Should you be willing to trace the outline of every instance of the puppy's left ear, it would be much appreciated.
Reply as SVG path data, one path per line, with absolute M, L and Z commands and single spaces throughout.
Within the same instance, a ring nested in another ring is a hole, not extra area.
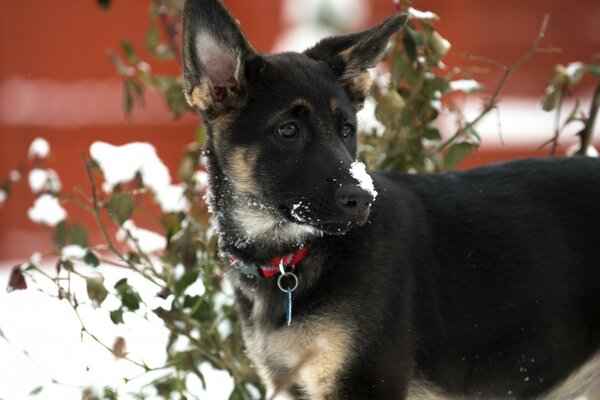
M 313 47 L 305 51 L 306 55 L 313 59 L 326 62 L 331 69 L 335 72 L 339 80 L 348 93 L 356 109 L 360 109 L 372 83 L 367 70 L 377 65 L 383 56 L 390 37 L 404 27 L 408 18 L 406 14 L 398 14 L 387 19 L 377 26 L 359 33 L 330 37 L 322 40 Z

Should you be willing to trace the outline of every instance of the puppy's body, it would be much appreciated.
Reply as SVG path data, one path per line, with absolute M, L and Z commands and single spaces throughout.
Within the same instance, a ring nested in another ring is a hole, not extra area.
M 464 172 L 432 175 L 373 174 L 375 187 L 356 162 L 356 114 L 368 90 L 368 69 L 380 59 L 389 37 L 404 25 L 404 16 L 394 16 L 373 29 L 351 35 L 329 38 L 303 53 L 261 55 L 251 46 L 231 16 L 217 0 L 187 0 L 184 13 L 184 54 L 186 97 L 201 114 L 209 130 L 206 152 L 210 175 L 211 200 L 222 251 L 232 257 L 240 270 L 231 270 L 249 354 L 267 384 L 289 383 L 286 392 L 295 399 L 400 399 L 414 397 L 505 399 L 560 398 L 584 392 L 598 374 L 594 356 L 600 344 L 600 233 L 600 215 L 596 212 L 600 199 L 600 161 L 586 158 L 518 161 Z M 291 326 L 286 326 L 287 295 L 277 286 L 277 277 L 261 277 L 261 264 L 309 245 L 309 254 L 292 268 L 300 283 L 292 295 L 293 311 Z M 557 389 L 569 377 L 569 388 Z
M 295 297 L 294 326 L 283 327 L 284 300 L 274 281 L 248 278 L 233 271 L 246 330 L 247 342 L 256 362 L 269 377 L 292 369 L 312 346 L 322 354 L 315 358 L 315 370 L 299 386 L 308 398 L 381 399 L 397 398 L 413 379 L 434 389 L 444 398 L 532 398 L 542 395 L 590 358 L 600 343 L 599 247 L 590 244 L 599 241 L 600 214 L 593 212 L 600 193 L 600 160 L 587 159 L 523 160 L 466 172 L 432 175 L 376 174 L 375 184 L 379 195 L 372 207 L 370 222 L 339 237 L 326 236 L 313 242 L 310 256 L 296 267 L 301 286 Z M 334 395 L 316 396 L 329 382 Z M 302 389 L 303 384 L 320 390 Z

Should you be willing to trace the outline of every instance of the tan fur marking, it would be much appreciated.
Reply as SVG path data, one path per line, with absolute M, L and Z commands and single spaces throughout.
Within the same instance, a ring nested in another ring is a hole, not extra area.
M 313 317 L 308 320 L 298 321 L 290 327 L 282 327 L 274 331 L 264 332 L 255 331 L 248 334 L 245 339 L 250 356 L 258 367 L 259 372 L 264 381 L 272 387 L 278 378 L 274 371 L 269 370 L 269 364 L 275 364 L 290 370 L 300 366 L 291 383 L 299 384 L 311 400 L 337 399 L 336 393 L 337 381 L 340 372 L 351 357 L 352 341 L 351 328 L 345 324 L 329 321 L 323 317 Z
M 573 400 L 578 399 L 584 396 L 588 400 L 600 400 L 600 352 L 593 357 L 565 380 L 557 385 L 546 393 L 536 398 L 538 400 Z M 408 400 L 476 400 L 478 397 L 456 396 L 449 396 L 444 393 L 433 385 L 426 382 L 412 381 L 409 388 Z M 501 398 L 495 400 L 502 400 Z
M 185 96 L 188 103 L 191 107 L 195 107 L 202 110 L 207 110 L 212 103 L 210 96 L 210 90 L 206 82 L 201 82 L 200 86 L 196 86 L 192 91 L 191 95 L 187 94 L 187 92 Z
M 231 170 L 227 171 L 227 175 L 231 180 L 236 191 L 236 192 L 247 195 L 260 196 L 260 187 L 254 179 L 253 175 L 258 155 L 257 149 L 250 147 L 246 147 L 234 150 L 231 159 Z
M 334 98 L 330 100 L 330 108 L 332 112 L 337 112 L 335 111 L 339 110 L 339 104 L 337 100 L 337 99 Z
M 566 380 L 550 390 L 550 392 L 540 398 L 540 400 L 559 400 L 574 399 L 586 395 L 588 400 L 600 400 L 600 351 L 581 367 L 569 376 Z
M 301 97 L 294 99 L 291 104 L 292 104 L 292 107 L 301 106 L 308 108 L 310 110 L 314 109 L 313 108 L 312 104 L 306 99 Z

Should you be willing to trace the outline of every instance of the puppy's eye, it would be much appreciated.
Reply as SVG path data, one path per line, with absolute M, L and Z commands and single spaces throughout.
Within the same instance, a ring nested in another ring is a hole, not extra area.
M 295 122 L 291 121 L 284 124 L 280 126 L 277 130 L 278 135 L 282 137 L 287 139 L 296 138 L 299 136 L 300 132 L 299 125 Z
M 347 123 L 343 125 L 342 130 L 342 137 L 346 138 L 352 135 L 353 134 L 355 129 L 354 126 L 349 123 Z

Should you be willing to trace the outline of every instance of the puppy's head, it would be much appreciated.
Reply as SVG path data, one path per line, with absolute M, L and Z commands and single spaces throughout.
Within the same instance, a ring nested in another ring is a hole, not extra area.
M 305 232 L 343 233 L 355 225 L 366 221 L 376 193 L 362 165 L 356 163 L 356 111 L 360 109 L 371 84 L 367 69 L 373 67 L 380 61 L 390 37 L 404 25 L 407 16 L 395 15 L 374 28 L 359 33 L 328 38 L 302 53 L 260 54 L 249 42 L 236 21 L 218 0 L 186 0 L 184 12 L 184 41 L 183 45 L 185 92 L 188 103 L 201 114 L 209 129 L 208 149 L 214 174 L 220 174 L 230 187 L 233 196 L 242 199 L 255 216 L 254 227 L 263 224 L 263 231 L 269 231 L 269 224 L 296 228 Z

